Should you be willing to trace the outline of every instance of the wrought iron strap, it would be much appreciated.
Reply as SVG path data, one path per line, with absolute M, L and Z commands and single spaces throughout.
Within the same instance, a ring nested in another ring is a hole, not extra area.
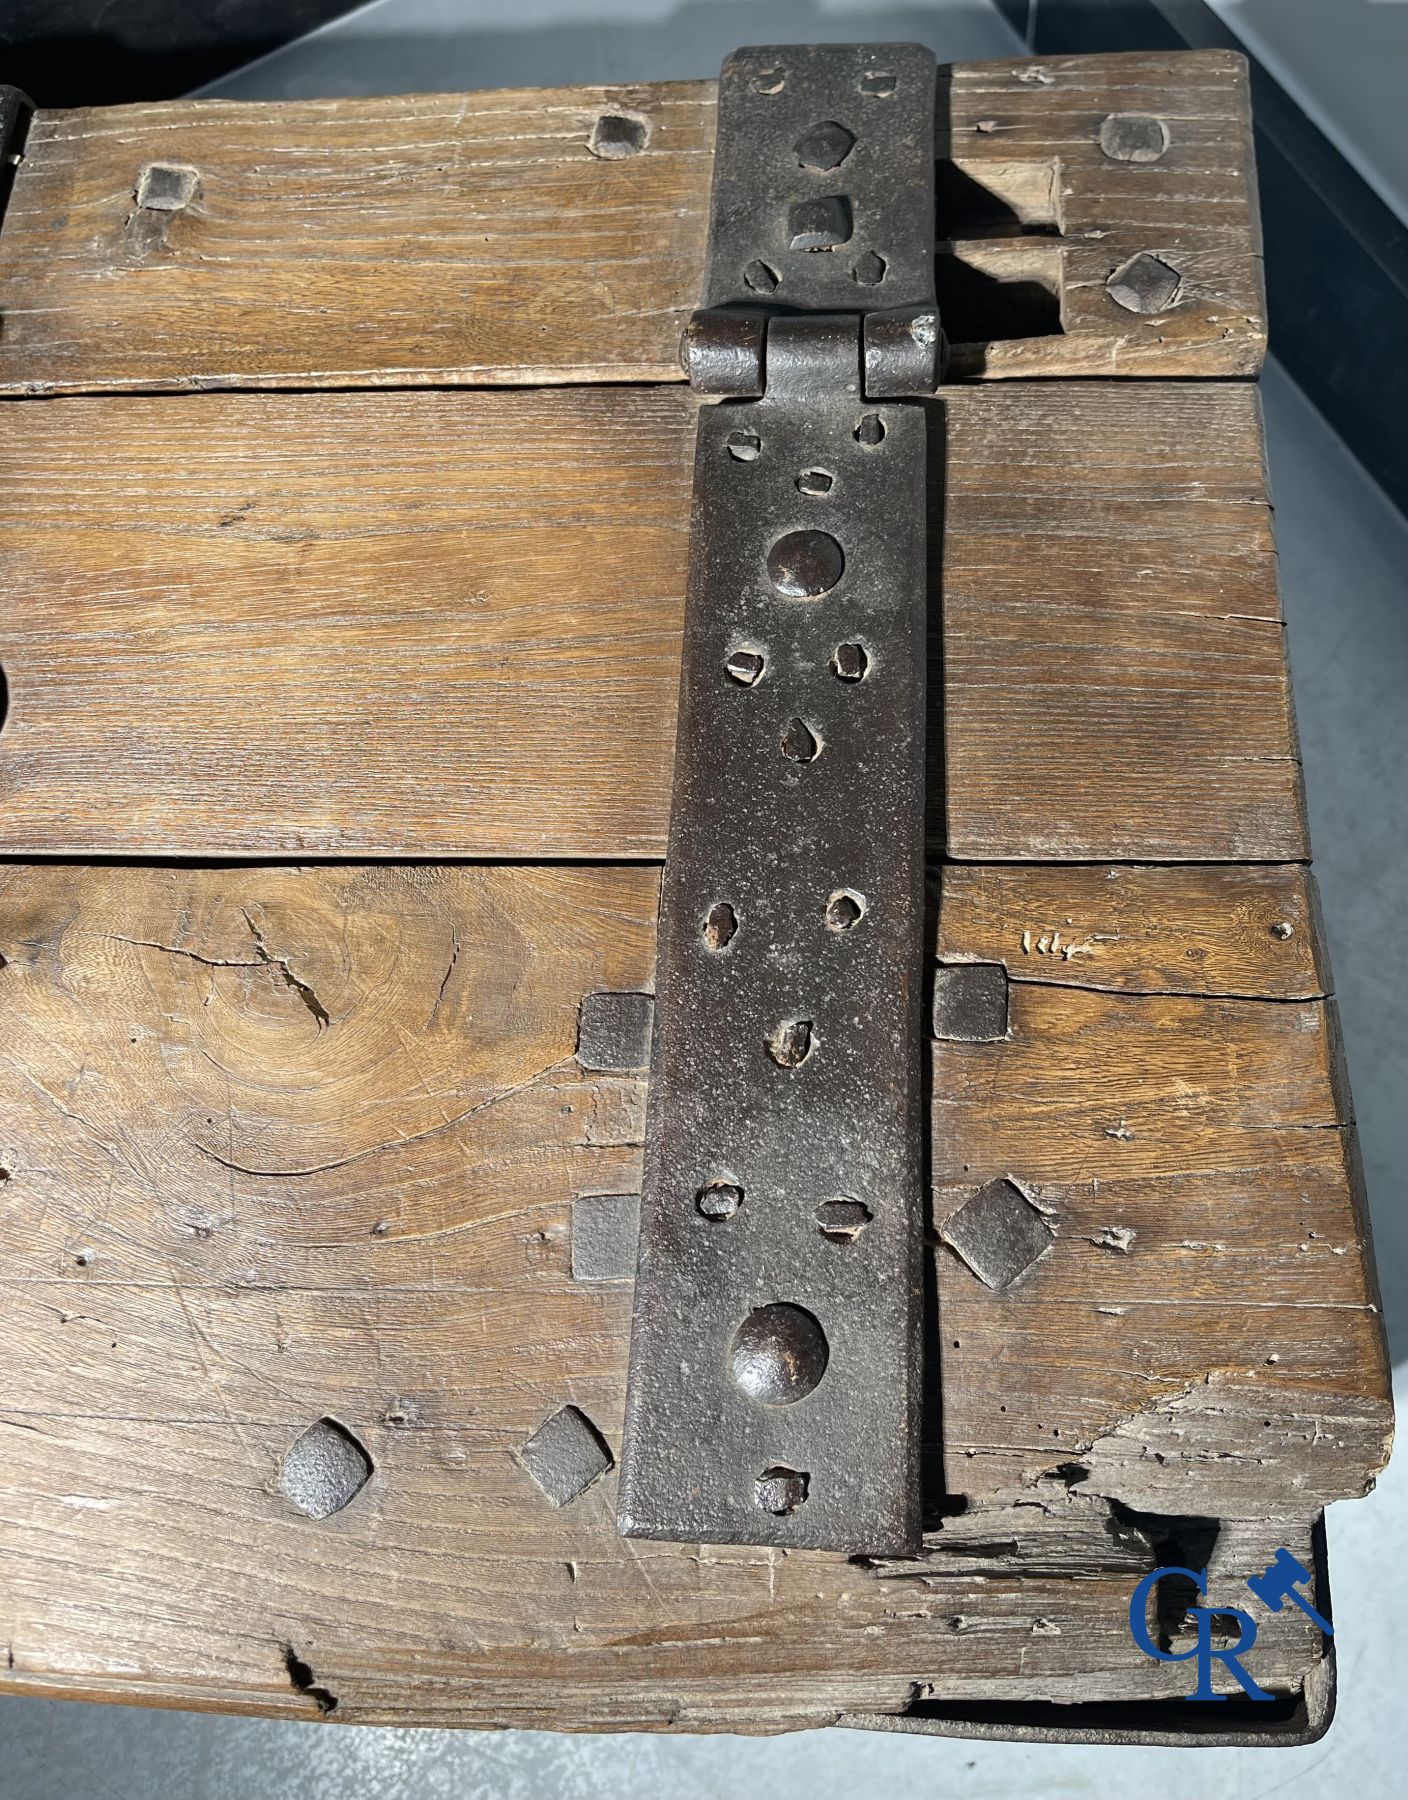
M 16 167 L 22 156 L 23 144 L 33 112 L 33 103 L 17 88 L 0 84 L 0 220 L 10 192 Z
M 814 311 L 865 311 L 934 305 L 934 204 L 935 68 L 933 54 L 918 45 L 884 44 L 745 48 L 727 58 L 721 77 L 704 307 L 777 305 Z
M 656 1016 L 619 1524 L 626 1535 L 898 1553 L 917 1547 L 921 1203 L 920 1022 L 923 893 L 926 427 L 923 409 L 865 397 L 894 391 L 874 365 L 852 275 L 849 307 L 763 315 L 763 397 L 703 408 L 700 415 L 672 821 L 661 903 Z M 846 195 L 846 154 L 821 170 L 799 145 L 863 143 L 874 73 L 891 101 L 918 53 L 906 46 L 740 51 L 726 69 L 716 194 L 731 210 L 712 252 L 737 258 L 770 238 L 742 219 L 741 148 L 726 133 L 754 130 L 755 100 L 779 106 L 765 143 L 784 147 L 790 186 L 771 167 L 757 182 L 762 207 L 790 216 L 822 187 L 905 267 L 932 253 L 932 218 L 916 246 L 908 190 L 931 182 L 933 69 L 928 61 L 929 117 L 885 182 L 906 196 L 893 234 L 885 210 Z M 781 271 L 791 307 L 807 305 L 806 265 L 833 261 L 820 245 Z M 886 167 L 888 141 L 867 146 L 865 170 Z M 799 110 L 781 117 L 797 65 Z M 809 291 L 838 292 L 832 268 Z M 749 83 L 746 101 L 727 92 L 729 77 Z M 729 291 L 716 270 L 709 295 Z

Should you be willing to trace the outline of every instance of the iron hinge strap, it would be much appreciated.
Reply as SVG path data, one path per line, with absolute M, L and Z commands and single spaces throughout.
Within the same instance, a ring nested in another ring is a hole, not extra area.
M 926 563 L 926 412 L 889 398 L 934 392 L 941 344 L 933 300 L 934 58 L 915 45 L 758 48 L 735 53 L 722 72 L 706 302 L 686 333 L 685 362 L 697 389 L 741 398 L 700 409 L 672 816 L 660 911 L 656 1014 L 619 1522 L 626 1535 L 899 1554 L 917 1547 L 922 1207 L 921 1034 Z
M 15 170 L 22 157 L 24 142 L 34 110 L 32 101 L 21 90 L 0 83 L 0 221 L 2 221 Z

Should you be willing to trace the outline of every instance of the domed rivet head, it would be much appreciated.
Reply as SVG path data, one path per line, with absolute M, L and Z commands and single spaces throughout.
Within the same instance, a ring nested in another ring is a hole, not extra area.
M 853 133 L 837 121 L 827 120 L 814 125 L 795 142 L 793 150 L 802 166 L 821 171 L 828 171 L 839 166 L 849 154 L 856 141 Z
M 767 554 L 766 563 L 769 578 L 779 593 L 792 598 L 816 598 L 835 587 L 844 572 L 845 562 L 843 551 L 835 538 L 820 530 L 802 530 L 788 533 L 776 541 Z
M 807 1310 L 791 1303 L 777 1302 L 755 1309 L 739 1326 L 729 1351 L 729 1369 L 739 1389 L 765 1405 L 792 1405 L 816 1389 L 826 1371 L 830 1351 L 820 1322 Z

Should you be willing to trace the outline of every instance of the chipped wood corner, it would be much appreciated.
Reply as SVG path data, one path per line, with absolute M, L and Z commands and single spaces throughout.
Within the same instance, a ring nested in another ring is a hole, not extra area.
M 954 1492 L 987 1494 L 1064 1469 L 1090 1493 L 1146 1510 L 1252 1517 L 1366 1494 L 1386 1463 L 1393 1435 L 1389 1372 L 1356 1140 L 1308 874 L 1302 867 L 947 867 L 942 871 L 937 923 L 939 967 L 1001 966 L 1008 976 L 1010 1029 L 998 1042 L 936 1041 L 934 1177 L 946 1425 L 955 1435 L 944 1466 Z M 1021 1405 L 1002 1400 L 1012 1366 L 1025 1370 Z M 1169 1031 L 1178 1033 L 1177 1078 L 1169 1085 Z M 1074 1413 L 1058 1397 L 1067 1387 L 1083 1396 Z

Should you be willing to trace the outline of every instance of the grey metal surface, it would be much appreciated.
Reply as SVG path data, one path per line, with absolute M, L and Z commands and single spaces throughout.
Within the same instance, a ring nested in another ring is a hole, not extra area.
M 932 51 L 913 44 L 804 45 L 741 48 L 725 60 L 722 73 L 704 308 L 758 304 L 760 298 L 810 311 L 852 311 L 933 305 L 935 61 Z
M 765 397 L 707 408 L 700 415 L 674 800 L 661 906 L 656 1023 L 619 1521 L 628 1535 L 882 1552 L 918 1543 L 920 1089 L 925 593 L 925 417 L 918 406 L 873 405 L 860 399 L 860 324 L 855 314 L 771 320 Z M 833 1200 L 857 1201 L 871 1215 L 862 1232 L 823 1231 L 816 1209 Z M 739 1379 L 738 1334 L 754 1329 L 776 1379 Z M 758 1312 L 782 1304 L 802 1311 L 821 1339 L 789 1313 L 760 1326 Z M 816 1379 L 792 1381 L 785 1372 L 804 1363 Z
M 703 306 L 685 335 L 684 366 L 702 391 L 762 397 L 703 410 L 698 424 L 689 580 L 670 837 L 662 885 L 654 1045 L 618 1524 L 625 1535 L 880 1552 L 917 1548 L 919 1529 L 921 1139 L 919 997 L 923 923 L 926 421 L 918 409 L 876 405 L 864 396 L 932 393 L 940 356 L 933 292 L 935 58 L 915 44 L 742 48 L 724 61 Z
M 0 222 L 3 222 L 4 209 L 12 183 L 13 175 L 33 108 L 32 103 L 22 91 L 12 86 L 0 84 Z
M 315 1519 L 327 1518 L 351 1503 L 374 1473 L 370 1455 L 354 1434 L 329 1416 L 313 1422 L 289 1447 L 282 1460 L 277 1480 L 280 1491 L 301 1511 Z

